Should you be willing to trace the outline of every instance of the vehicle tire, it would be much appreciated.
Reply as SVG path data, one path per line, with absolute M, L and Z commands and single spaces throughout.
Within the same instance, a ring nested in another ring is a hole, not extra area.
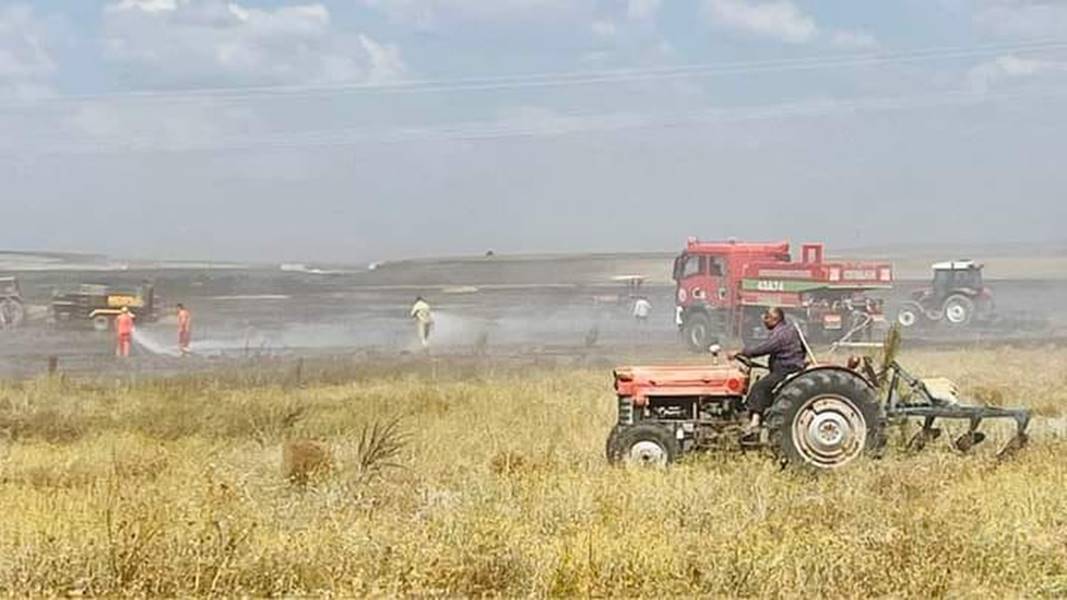
M 975 302 L 970 298 L 960 294 L 955 294 L 948 297 L 943 305 L 943 312 L 945 321 L 951 326 L 956 327 L 962 327 L 968 325 L 973 319 L 975 312 Z
M 111 321 L 109 317 L 103 316 L 98 316 L 92 319 L 92 323 L 94 330 L 102 332 L 107 331 L 111 328 Z
M 692 352 L 701 353 L 707 352 L 709 348 L 716 340 L 712 328 L 712 321 L 708 315 L 701 313 L 694 313 L 686 318 L 682 328 L 682 335 L 687 345 Z
M 898 311 L 896 317 L 896 321 L 903 329 L 908 329 L 918 326 L 925 312 L 917 305 L 909 303 L 901 307 Z
M 0 299 L 0 329 L 7 328 L 17 328 L 25 321 L 25 310 L 23 304 L 18 300 L 11 298 Z
M 816 369 L 797 376 L 780 389 L 773 405 L 767 410 L 766 421 L 772 451 L 782 464 L 821 471 L 842 467 L 862 455 L 879 456 L 886 443 L 886 416 L 875 392 L 862 377 L 843 369 Z
M 606 441 L 605 449 L 606 457 L 609 463 L 612 463 L 616 461 L 616 456 L 619 452 L 618 447 L 618 443 L 620 427 L 617 425 L 612 428 Z
M 652 423 L 642 423 L 630 427 L 616 428 L 608 440 L 608 458 L 610 463 L 643 466 L 665 466 L 675 461 L 681 453 L 680 443 L 668 427 Z

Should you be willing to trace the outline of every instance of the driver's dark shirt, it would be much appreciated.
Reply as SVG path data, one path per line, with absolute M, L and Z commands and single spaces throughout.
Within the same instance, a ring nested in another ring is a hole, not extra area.
M 806 362 L 806 353 L 796 328 L 785 320 L 776 325 L 771 331 L 768 339 L 750 348 L 743 349 L 740 354 L 750 358 L 755 358 L 767 355 L 771 373 L 790 372 L 803 369 Z

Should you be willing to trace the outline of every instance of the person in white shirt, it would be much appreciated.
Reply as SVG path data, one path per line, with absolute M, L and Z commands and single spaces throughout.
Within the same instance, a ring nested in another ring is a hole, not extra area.
M 640 325 L 646 323 L 652 308 L 651 303 L 644 297 L 640 297 L 634 302 L 633 312 L 633 316 Z
M 432 329 L 433 321 L 430 305 L 419 295 L 410 311 L 410 316 L 416 321 L 418 334 L 420 342 L 424 348 L 428 348 L 428 340 Z

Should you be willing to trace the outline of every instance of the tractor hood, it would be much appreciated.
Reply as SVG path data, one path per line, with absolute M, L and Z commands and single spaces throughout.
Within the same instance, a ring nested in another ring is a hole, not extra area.
M 733 365 L 679 365 L 677 366 L 625 366 L 616 368 L 613 372 L 616 392 L 620 395 L 637 397 L 698 395 L 721 396 L 741 395 L 746 391 L 748 384 L 748 376 L 745 372 Z

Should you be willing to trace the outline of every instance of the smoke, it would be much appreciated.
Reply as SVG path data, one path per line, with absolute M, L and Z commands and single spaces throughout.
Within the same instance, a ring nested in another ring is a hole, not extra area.
M 673 324 L 653 321 L 646 329 L 639 329 L 626 306 L 597 307 L 585 302 L 533 303 L 507 303 L 503 305 L 488 301 L 434 309 L 434 324 L 430 337 L 430 348 L 449 351 L 488 350 L 507 347 L 524 349 L 550 345 L 584 346 L 590 331 L 597 330 L 596 343 L 606 345 L 633 344 L 639 339 L 669 341 L 674 334 Z M 334 316 L 327 321 L 304 322 L 264 319 L 255 322 L 234 320 L 204 324 L 195 329 L 190 350 L 195 356 L 274 355 L 309 350 L 356 350 L 375 349 L 387 351 L 416 352 L 422 350 L 415 321 L 399 316 L 382 317 L 356 312 Z M 138 327 L 133 338 L 140 350 L 155 356 L 179 357 L 176 331 L 170 322 Z

